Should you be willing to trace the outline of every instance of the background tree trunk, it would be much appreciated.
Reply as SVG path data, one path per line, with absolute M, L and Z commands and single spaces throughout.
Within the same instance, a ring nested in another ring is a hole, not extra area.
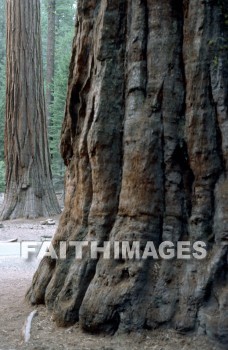
M 48 125 L 52 124 L 51 123 L 51 104 L 53 100 L 53 85 L 54 81 L 55 53 L 55 0 L 48 0 L 47 7 L 48 5 L 48 23 L 47 44 L 47 62 L 46 83 L 46 97 L 47 111 L 47 115 Z
M 225 17 L 228 12 L 226 1 L 204 1 L 188 0 L 180 1 L 166 0 L 162 1 L 116 0 L 110 1 L 78 0 L 77 32 L 74 42 L 70 72 L 66 112 L 62 131 L 61 150 L 67 169 L 67 187 L 65 209 L 53 242 L 57 249 L 59 240 L 98 240 L 101 244 L 106 240 L 129 241 L 140 240 L 142 247 L 149 241 L 153 241 L 157 247 L 161 241 L 200 240 L 207 242 L 208 255 L 205 261 L 189 260 L 106 260 L 101 257 L 96 261 L 90 259 L 89 252 L 85 251 L 82 261 L 75 261 L 75 256 L 69 248 L 70 258 L 55 263 L 47 257 L 42 261 L 27 296 L 31 303 L 45 303 L 59 325 L 69 325 L 79 320 L 84 329 L 96 332 L 102 331 L 131 330 L 142 328 L 152 329 L 161 325 L 168 325 L 182 331 L 196 330 L 218 338 L 223 342 L 228 341 L 227 296 L 227 273 L 225 269 L 227 261 L 228 193 L 227 171 L 228 157 L 227 82 L 227 48 L 225 41 L 227 30 Z
M 0 3 L 0 78 L 1 82 L 0 89 L 0 174 L 2 169 L 1 168 L 3 163 L 1 163 L 4 159 L 4 131 L 5 109 L 5 70 L 6 54 L 5 43 L 6 45 L 5 24 L 6 9 L 5 6 L 5 0 L 1 0 Z M 4 182 L 3 178 L 0 177 L 0 191 L 4 190 L 2 185 Z
M 2 219 L 12 219 L 20 217 L 32 218 L 34 217 L 54 215 L 60 212 L 59 206 L 52 186 L 48 147 L 42 70 L 41 53 L 40 24 L 40 4 L 39 0 L 33 0 L 13 1 L 7 0 L 7 69 L 5 147 L 6 171 L 6 191 L 2 214 L 1 215 Z

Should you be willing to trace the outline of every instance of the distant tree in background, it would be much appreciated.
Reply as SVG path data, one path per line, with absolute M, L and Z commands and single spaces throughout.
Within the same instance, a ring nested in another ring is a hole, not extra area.
M 72 48 L 72 43 L 75 30 L 74 26 L 75 20 L 75 10 L 77 1 L 73 0 L 68 0 L 64 1 L 56 0 L 56 24 L 55 47 L 55 66 L 53 90 L 53 98 L 50 111 L 51 115 L 51 122 L 49 128 L 49 138 L 51 153 L 51 163 L 53 175 L 53 181 L 55 189 L 58 190 L 63 188 L 65 168 L 62 158 L 59 151 L 59 148 L 61 129 L 65 111 L 65 105 L 67 89 L 67 84 L 69 73 L 69 67 Z
M 47 42 L 46 73 L 46 99 L 47 117 L 48 125 L 51 125 L 51 117 L 50 119 L 51 110 L 50 112 L 52 101 L 53 103 L 53 85 L 54 81 L 55 63 L 55 13 L 56 1 L 54 0 L 48 0 L 47 3 L 48 22 L 47 33 Z
M 6 182 L 6 192 L 1 215 L 2 219 L 14 219 L 20 217 L 32 218 L 42 216 L 47 216 L 59 213 L 60 209 L 57 200 L 52 183 L 51 177 L 50 160 L 48 149 L 48 143 L 46 121 L 46 115 L 43 84 L 43 73 L 41 51 L 40 20 L 40 0 L 11 1 L 7 0 L 7 34 L 6 55 L 7 59 L 6 74 L 6 115 L 5 138 Z
M 48 128 L 49 144 L 51 152 L 51 166 L 52 170 L 54 187 L 58 190 L 62 190 L 63 186 L 65 169 L 59 150 L 59 144 L 62 122 L 64 115 L 69 65 L 74 31 L 76 0 L 55 0 L 55 12 L 52 5 L 52 14 L 55 19 L 55 28 L 53 32 L 53 18 L 52 19 L 52 34 L 55 38 L 54 55 L 52 53 L 52 62 L 55 56 L 54 71 L 54 79 L 52 79 L 52 84 L 48 84 L 48 75 L 47 63 L 49 54 L 48 49 L 48 23 L 48 5 L 52 0 L 40 0 L 41 10 L 41 17 L 42 51 L 43 67 L 45 79 L 44 83 L 45 87 L 45 93 L 48 107 L 47 111 L 53 122 Z M 5 108 L 5 64 L 6 56 L 5 43 L 6 39 L 5 28 L 5 0 L 0 0 L 0 82 L 1 80 L 0 89 L 0 192 L 4 192 L 5 186 L 4 148 L 4 130 Z M 52 94 L 50 102 L 48 99 L 48 85 Z
M 4 130 L 5 110 L 5 64 L 6 60 L 5 37 L 5 0 L 0 0 L 0 192 L 3 192 L 5 187 L 5 177 L 4 154 Z
M 55 0 L 55 5 L 52 0 L 41 0 L 42 39 L 44 70 L 46 79 L 45 80 L 45 87 L 49 122 L 48 125 L 48 131 L 51 159 L 51 165 L 53 176 L 53 183 L 56 190 L 62 190 L 64 185 L 64 179 L 65 167 L 59 151 L 59 143 L 62 123 L 65 111 L 65 106 L 67 87 L 67 83 L 69 72 L 69 67 L 74 33 L 75 13 L 77 0 Z M 55 31 L 53 26 L 55 22 Z M 54 70 L 52 69 L 54 61 Z

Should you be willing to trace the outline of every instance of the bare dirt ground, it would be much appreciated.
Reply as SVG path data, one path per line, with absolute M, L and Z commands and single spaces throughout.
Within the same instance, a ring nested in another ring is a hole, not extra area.
M 90 350 L 94 349 L 107 350 L 134 350 L 138 349 L 163 350 L 217 350 L 225 348 L 208 339 L 206 336 L 181 335 L 171 330 L 165 330 L 145 331 L 138 333 L 132 333 L 127 335 L 117 334 L 113 337 L 97 335 L 92 335 L 84 332 L 80 329 L 78 324 L 69 328 L 57 328 L 51 319 L 51 315 L 47 311 L 44 306 L 37 307 L 38 314 L 34 318 L 32 322 L 30 340 L 26 343 L 23 341 L 22 330 L 24 324 L 30 312 L 34 309 L 24 301 L 24 296 L 31 282 L 34 273 L 38 264 L 38 260 L 34 259 L 29 261 L 18 258 L 0 257 L 0 350 L 58 350 L 62 349 L 71 350 Z M 21 220 L 7 221 L 3 222 L 4 227 L 0 229 L 0 241 L 16 238 L 20 241 L 23 240 L 40 240 L 43 235 L 52 236 L 57 228 L 58 217 L 55 217 L 56 224 L 52 226 L 43 226 L 39 223 L 43 220 Z

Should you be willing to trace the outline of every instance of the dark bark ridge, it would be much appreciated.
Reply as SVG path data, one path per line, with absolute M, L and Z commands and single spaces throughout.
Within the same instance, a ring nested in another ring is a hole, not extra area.
M 226 1 L 166 1 L 126 0 L 100 1 L 78 1 L 78 17 L 71 64 L 65 117 L 62 130 L 61 152 L 67 166 L 66 181 L 67 190 L 65 208 L 53 242 L 57 247 L 60 240 L 128 241 L 139 240 L 143 246 L 148 240 L 158 245 L 160 241 L 203 240 L 208 243 L 209 253 L 204 261 L 126 260 L 105 260 L 102 256 L 96 261 L 90 259 L 88 250 L 81 261 L 75 261 L 74 254 L 68 260 L 59 260 L 55 263 L 47 258 L 43 260 L 35 275 L 27 297 L 32 304 L 45 303 L 58 324 L 66 326 L 78 321 L 84 329 L 94 332 L 110 332 L 135 330 L 141 328 L 151 329 L 161 326 L 173 327 L 181 331 L 193 331 L 215 337 L 222 342 L 228 341 L 227 298 L 227 226 L 228 184 L 227 179 L 228 145 L 227 96 L 227 56 L 225 15 L 228 11 Z

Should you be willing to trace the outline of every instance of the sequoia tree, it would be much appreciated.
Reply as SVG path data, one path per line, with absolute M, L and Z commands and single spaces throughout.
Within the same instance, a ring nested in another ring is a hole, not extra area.
M 59 241 L 97 241 L 102 248 L 104 241 L 139 242 L 142 252 L 148 241 L 153 242 L 156 248 L 164 241 L 170 241 L 175 245 L 180 241 L 202 241 L 206 243 L 207 257 L 203 260 L 191 259 L 128 259 L 123 256 L 118 259 L 106 259 L 102 254 L 92 260 L 89 247 L 83 247 L 82 259 L 75 259 L 74 247 L 68 247 L 67 258 L 56 260 L 46 257 L 42 260 L 27 294 L 28 300 L 33 304 L 45 303 L 59 326 L 67 326 L 79 321 L 83 329 L 94 332 L 108 332 L 136 330 L 141 328 L 152 329 L 160 326 L 173 327 L 183 332 L 194 331 L 216 337 L 223 342 L 228 341 L 227 294 L 227 271 L 228 183 L 227 177 L 228 155 L 227 82 L 227 1 L 169 0 L 98 0 L 79 0 L 76 30 L 71 61 L 65 117 L 62 129 L 61 152 L 67 168 L 65 209 L 61 217 L 59 226 L 52 243 L 58 253 Z
M 42 216 L 47 216 L 59 213 L 60 211 L 56 196 L 52 185 L 47 136 L 46 116 L 44 96 L 41 54 L 40 21 L 40 4 L 39 0 L 25 0 L 17 1 L 7 0 L 7 48 L 6 87 L 6 113 L 5 136 L 6 182 L 6 190 L 3 208 L 1 215 L 2 219 L 14 219 L 20 217 L 32 218 Z

